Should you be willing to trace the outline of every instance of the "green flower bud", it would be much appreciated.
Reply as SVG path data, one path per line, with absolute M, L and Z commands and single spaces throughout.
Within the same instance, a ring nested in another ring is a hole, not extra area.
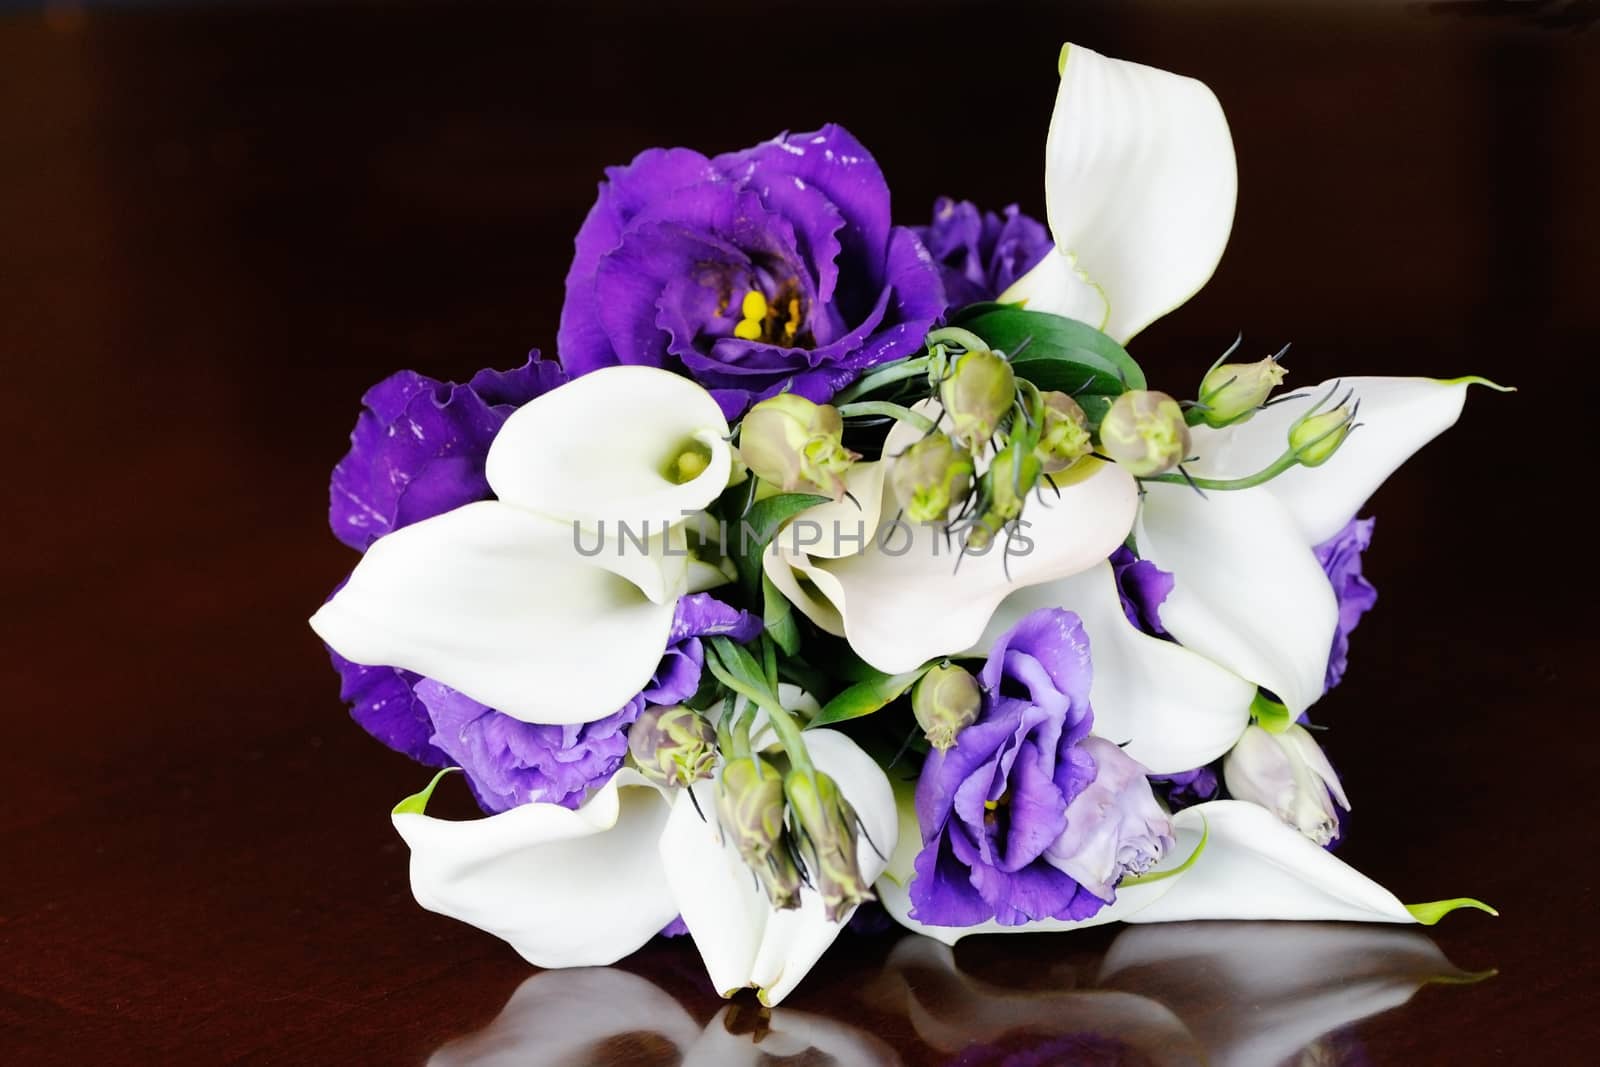
M 965 543 L 971 549 L 982 550 L 992 543 L 994 536 L 1021 515 L 1027 497 L 1042 476 L 1041 463 L 1033 452 L 1023 452 L 1019 441 L 1011 441 L 997 454 L 982 480 L 983 499 L 987 501 L 987 507 L 967 532 Z
M 1190 438 L 1183 411 L 1178 402 L 1168 395 L 1159 391 L 1131 390 L 1115 398 L 1100 427 L 1101 450 L 1135 477 L 1149 477 L 1166 472 L 1185 460 L 1190 450 Z
M 1222 364 L 1212 369 L 1202 381 L 1199 395 L 1201 417 L 1207 425 L 1218 428 L 1247 419 L 1266 401 L 1272 390 L 1282 382 L 1287 372 L 1277 361 L 1276 357 L 1268 357 L 1258 362 L 1247 364 Z
M 1077 401 L 1065 393 L 1051 391 L 1040 394 L 1044 404 L 1044 418 L 1038 445 L 1034 453 L 1044 473 L 1051 474 L 1065 470 L 1092 451 L 1092 445 L 1087 415 Z
M 827 919 L 839 922 L 854 905 L 873 899 L 870 887 L 862 876 L 857 858 L 856 841 L 857 817 L 832 778 L 820 772 L 795 770 L 785 778 L 784 790 L 799 826 L 801 849 L 809 869 L 811 880 L 823 902 Z
M 717 750 L 715 732 L 709 721 L 694 710 L 680 706 L 652 706 L 645 709 L 630 727 L 628 733 L 629 752 L 640 773 L 653 782 L 665 786 L 685 786 L 711 775 Z
M 843 475 L 859 456 L 842 446 L 843 422 L 837 409 L 830 405 L 819 405 L 798 395 L 785 393 L 757 403 L 740 421 L 739 454 L 743 463 L 757 476 L 789 492 L 813 492 L 839 499 L 845 492 Z
M 754 873 L 775 908 L 790 909 L 799 907 L 802 878 L 784 838 L 784 782 L 778 770 L 755 756 L 729 760 L 722 770 L 716 795 L 717 815 L 724 832 L 731 836 L 741 857 Z
M 1312 412 L 1298 419 L 1291 427 L 1289 433 L 1289 447 L 1301 465 L 1315 468 L 1328 460 L 1340 447 L 1351 431 L 1355 413 L 1353 409 L 1341 405 L 1328 411 L 1319 413 Z
M 922 438 L 894 460 L 890 470 L 890 480 L 895 495 L 911 522 L 944 522 L 952 505 L 965 498 L 971 489 L 974 465 L 971 454 L 958 446 L 944 433 L 932 433 Z
M 1012 407 L 1015 397 L 1015 375 L 1009 363 L 999 353 L 978 349 L 965 352 L 954 361 L 952 370 L 940 386 L 941 402 L 952 421 L 955 438 L 973 449 L 989 440 L 996 431 L 1001 419 Z
M 931 746 L 942 751 L 952 747 L 957 733 L 974 722 L 981 708 L 983 690 L 973 675 L 959 666 L 945 664 L 931 669 L 918 681 L 912 695 L 912 709 Z

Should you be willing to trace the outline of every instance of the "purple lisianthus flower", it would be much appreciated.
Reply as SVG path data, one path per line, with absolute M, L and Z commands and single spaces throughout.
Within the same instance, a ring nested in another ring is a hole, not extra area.
M 1007 206 L 1001 214 L 980 210 L 972 203 L 941 196 L 935 203 L 931 225 L 914 228 L 940 268 L 949 304 L 954 307 L 995 299 L 1043 258 L 1054 246 L 1046 226 L 1021 212 L 1015 204 Z
M 699 687 L 704 659 L 701 637 L 724 634 L 741 643 L 754 639 L 761 625 L 754 617 L 701 592 L 679 599 L 667 650 L 650 684 L 624 707 L 600 720 L 579 724 L 531 724 L 492 709 L 436 681 L 422 678 L 414 688 L 435 729 L 429 741 L 464 771 L 481 806 L 491 814 L 530 802 L 548 802 L 575 808 L 617 771 L 627 753 L 627 729 L 648 705 L 673 705 L 688 699 Z
M 1079 750 L 1090 754 L 1097 770 L 1093 779 L 1066 807 L 1066 829 L 1045 852 L 1045 858 L 1054 866 L 1073 877 L 1085 889 L 1109 904 L 1114 898 L 1116 885 L 1125 874 L 1139 874 L 1151 868 L 1175 842 L 1170 816 L 1158 804 L 1147 779 L 1145 768 L 1111 741 L 1091 736 L 1079 742 Z
M 1172 774 L 1150 776 L 1150 781 L 1167 787 L 1166 795 L 1169 806 L 1175 811 L 1215 798 L 1219 790 L 1219 779 L 1215 770 L 1208 765 Z
M 430 742 L 434 729 L 426 707 L 413 691 L 421 675 L 394 667 L 361 665 L 348 660 L 329 649 L 329 654 L 341 681 L 340 697 L 349 705 L 352 718 L 372 736 L 390 748 L 428 766 L 443 767 L 452 764 L 450 757 Z
M 1374 606 L 1378 592 L 1362 574 L 1362 553 L 1370 547 L 1374 519 L 1351 519 L 1339 534 L 1312 549 L 1333 586 L 1338 605 L 1339 617 L 1325 677 L 1325 691 L 1334 687 L 1342 680 L 1348 665 L 1349 637 L 1364 614 Z
M 1060 609 L 1042 609 L 1028 615 L 997 641 L 980 676 L 986 694 L 978 720 L 958 733 L 953 748 L 930 752 L 916 788 L 916 805 L 923 844 L 909 891 L 915 919 L 930 925 L 968 926 L 992 919 L 1005 926 L 1044 918 L 1083 919 L 1099 910 L 1104 901 L 1049 861 L 1045 854 L 1068 829 L 1068 807 L 1094 780 L 1098 771 L 1093 755 L 1079 744 L 1093 725 L 1088 696 L 1092 677 L 1088 638 L 1077 615 Z
M 399 371 L 370 388 L 363 398 L 363 410 L 352 433 L 350 449 L 333 471 L 330 487 L 330 525 L 338 539 L 361 552 L 385 533 L 490 496 L 483 465 L 492 440 L 508 416 L 519 406 L 565 382 L 565 374 L 556 363 L 541 360 L 535 351 L 522 367 L 507 371 L 481 370 L 465 385 L 446 383 L 409 371 Z
M 646 150 L 626 166 L 610 168 L 578 236 L 557 335 L 563 365 L 574 375 L 615 364 L 640 364 L 675 369 L 706 385 L 732 419 L 754 400 L 786 389 L 822 403 L 866 368 L 914 353 L 946 305 L 940 275 L 912 230 L 891 225 L 889 189 L 873 157 L 842 127 L 830 125 L 812 133 L 787 134 L 749 149 L 710 158 L 683 148 Z
M 1125 546 L 1119 546 L 1110 556 L 1124 612 L 1130 623 L 1144 632 L 1154 636 L 1164 636 L 1168 633 L 1160 619 L 1159 608 L 1174 587 L 1174 577 L 1151 562 L 1139 558 Z

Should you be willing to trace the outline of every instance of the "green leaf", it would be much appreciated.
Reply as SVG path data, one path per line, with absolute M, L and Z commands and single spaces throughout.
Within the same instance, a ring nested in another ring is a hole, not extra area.
M 1295 723 L 1295 716 L 1291 714 L 1285 705 L 1271 699 L 1258 691 L 1251 704 L 1250 713 L 1256 724 L 1271 733 L 1282 733 Z
M 1018 306 L 988 303 L 970 306 L 958 313 L 953 323 L 978 335 L 995 348 L 1012 355 L 1012 366 L 1017 375 L 1032 382 L 1042 390 L 1057 390 L 1070 393 L 1081 400 L 1085 396 L 1116 396 L 1127 390 L 1146 388 L 1146 378 L 1141 368 L 1118 342 L 1088 324 L 1049 313 L 1028 311 Z
M 728 535 L 732 557 L 747 595 L 753 600 L 761 589 L 762 566 L 761 559 L 765 549 L 786 522 L 800 512 L 827 501 L 828 497 L 812 494 L 789 493 L 772 496 L 756 502 L 742 518 L 735 514 L 728 518 Z
M 874 672 L 875 677 L 858 682 L 839 693 L 824 706 L 819 714 L 809 725 L 813 727 L 829 725 L 861 717 L 873 713 L 895 700 L 913 685 L 934 663 L 930 662 L 909 672 L 893 675 Z
M 1202 816 L 1203 829 L 1201 838 L 1194 850 L 1183 863 L 1173 868 L 1123 879 L 1118 884 L 1118 888 L 1157 882 L 1181 874 L 1192 867 L 1206 848 L 1209 837 L 1209 825 Z
M 1405 905 L 1406 910 L 1421 924 L 1432 926 L 1450 912 L 1463 908 L 1474 908 L 1498 917 L 1499 913 L 1496 909 L 1476 899 L 1463 897 L 1431 902 Z
M 426 807 L 435 789 L 446 775 L 459 771 L 460 767 L 449 767 L 438 772 L 424 789 L 400 801 L 392 810 L 392 814 L 425 814 Z
M 801 634 L 791 604 L 763 573 L 761 580 L 763 593 L 763 619 L 764 631 L 787 657 L 798 653 L 801 643 Z

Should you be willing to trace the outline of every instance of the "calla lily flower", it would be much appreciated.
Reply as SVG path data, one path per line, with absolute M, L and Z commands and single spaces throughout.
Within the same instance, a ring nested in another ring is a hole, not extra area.
M 1148 483 L 1134 532 L 1139 554 L 1174 575 L 1174 588 L 1160 609 L 1163 625 L 1184 647 L 1273 692 L 1296 717 L 1322 695 L 1339 614 L 1334 593 L 1311 548 L 1337 534 L 1403 460 L 1458 420 L 1468 387 L 1481 379 L 1443 381 L 1421 378 L 1356 377 L 1323 384 L 1268 407 L 1247 422 L 1216 430 L 1198 426 L 1192 431 L 1194 460 L 1185 467 L 1197 479 L 1243 479 L 1264 469 L 1286 451 L 1289 426 L 1332 388 L 1351 392 L 1359 408 L 1360 427 L 1322 466 L 1295 467 L 1256 488 L 1198 494 L 1186 486 Z
M 898 506 L 884 474 L 921 434 L 916 428 L 899 422 L 886 439 L 881 462 L 855 464 L 846 481 L 860 508 L 846 500 L 825 503 L 801 513 L 769 546 L 763 558 L 765 573 L 790 601 L 823 630 L 847 638 L 853 650 L 872 667 L 889 674 L 906 672 L 936 657 L 964 652 L 977 642 L 1001 603 L 1018 589 L 1061 580 L 1101 564 L 1126 538 L 1138 505 L 1138 485 L 1120 466 L 1084 459 L 1058 480 L 1060 495 L 1040 499 L 1026 509 L 1023 528 L 1014 548 L 1001 536 L 986 553 L 961 556 L 960 543 L 938 527 L 897 518 Z M 938 410 L 926 400 L 913 409 L 924 415 Z
M 612 714 L 643 688 L 662 657 L 677 598 L 694 588 L 681 524 L 685 513 L 706 507 L 726 488 L 732 467 L 728 425 L 710 394 L 689 380 L 656 368 L 629 366 L 598 370 L 530 401 L 507 419 L 487 453 L 487 480 L 499 499 L 474 503 L 395 531 L 372 544 L 342 589 L 311 618 L 312 627 L 337 653 L 351 661 L 413 670 L 526 722 L 583 723 Z M 675 464 L 685 454 L 695 457 L 689 467 Z M 683 469 L 696 473 L 681 480 L 670 475 Z
M 773 910 L 729 838 L 700 814 L 714 812 L 715 779 L 697 782 L 695 800 L 684 790 L 663 790 L 626 767 L 577 810 L 536 802 L 469 823 L 439 820 L 424 813 L 434 785 L 396 807 L 392 821 L 410 848 L 413 895 L 424 908 L 456 918 L 502 938 L 531 963 L 547 968 L 607 965 L 637 950 L 676 916 L 681 916 L 702 956 L 712 983 L 726 995 L 753 985 L 764 1003 L 777 1004 L 804 976 L 849 920 L 828 921 L 816 890 L 804 887 L 798 910 Z M 898 823 L 890 784 L 876 762 L 841 733 L 821 728 L 804 734 L 814 766 L 833 778 L 862 821 L 858 850 L 866 881 L 877 880 L 897 843 Z M 815 702 L 787 685 L 779 693 L 786 705 L 815 712 Z M 751 740 L 758 748 L 771 742 L 773 736 L 759 716 Z
M 1047 218 L 1056 249 L 1000 296 L 1002 302 L 1024 302 L 1029 309 L 1056 313 L 1083 321 L 1124 342 L 1197 292 L 1213 274 L 1231 231 L 1237 193 L 1237 168 L 1229 127 L 1215 95 L 1200 81 L 1143 65 L 1109 58 L 1077 45 L 1067 45 L 1062 51 L 1061 80 L 1047 138 L 1045 183 Z
M 1005 928 L 992 921 L 968 927 L 942 927 L 923 924 L 910 917 L 909 883 L 920 842 L 913 799 L 908 788 L 896 792 L 901 824 L 898 846 L 876 888 L 887 911 L 905 926 L 949 945 L 972 934 L 1061 931 L 1120 921 L 1131 923 L 1179 922 L 1198 919 L 1315 920 L 1430 924 L 1457 907 L 1474 907 L 1494 913 L 1480 902 L 1465 899 L 1408 905 L 1256 804 L 1232 800 L 1212 801 L 1184 809 L 1172 816 L 1178 843 L 1153 871 L 1117 889 L 1116 900 L 1086 920 L 1042 920 Z

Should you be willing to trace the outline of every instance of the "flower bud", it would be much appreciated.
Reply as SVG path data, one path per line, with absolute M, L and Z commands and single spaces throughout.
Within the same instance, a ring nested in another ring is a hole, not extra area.
M 856 831 L 857 817 L 831 777 L 818 771 L 794 770 L 785 778 L 784 791 L 800 828 L 800 844 L 813 884 L 822 900 L 829 921 L 841 921 L 851 908 L 873 898 L 869 885 L 862 876 L 857 858 Z
M 759 402 L 741 420 L 739 435 L 739 454 L 743 463 L 758 477 L 772 483 L 787 492 L 813 492 L 839 499 L 845 491 L 843 475 L 859 456 L 842 446 L 843 422 L 837 409 L 830 405 L 820 405 L 795 394 L 785 393 Z
M 694 710 L 680 706 L 650 706 L 643 711 L 627 731 L 629 752 L 640 773 L 653 782 L 665 786 L 684 786 L 710 776 L 716 756 L 716 738 L 711 722 Z
M 992 542 L 994 536 L 1021 515 L 1027 497 L 1042 475 L 1040 462 L 1032 452 L 1024 452 L 1017 441 L 1011 441 L 996 455 L 982 482 L 987 508 L 968 531 L 965 543 L 974 550 L 982 550 Z
M 798 908 L 801 877 L 784 839 L 784 781 L 775 768 L 758 758 L 746 757 L 728 761 L 719 778 L 716 796 L 717 815 L 724 832 L 731 836 L 741 857 L 754 873 L 775 909 Z
M 1289 434 L 1289 449 L 1295 453 L 1299 463 L 1306 467 L 1316 467 L 1327 461 L 1338 449 L 1349 435 L 1354 420 L 1354 410 L 1341 405 L 1325 412 L 1304 415 L 1292 425 Z
M 959 666 L 944 664 L 927 671 L 917 683 L 912 695 L 912 709 L 931 746 L 942 751 L 953 747 L 957 733 L 976 720 L 982 704 L 982 690 L 974 676 Z
M 1092 451 L 1092 445 L 1087 415 L 1077 401 L 1065 393 L 1051 391 L 1040 394 L 1044 404 L 1044 417 L 1039 442 L 1034 453 L 1044 473 L 1051 474 L 1065 470 Z
M 1103 453 L 1136 477 L 1149 477 L 1166 472 L 1185 460 L 1190 448 L 1190 437 L 1182 408 L 1172 397 L 1160 391 L 1132 390 L 1119 395 L 1112 403 L 1100 426 L 1101 446 Z
M 941 385 L 940 398 L 952 422 L 954 437 L 974 449 L 992 437 L 1002 418 L 1012 407 L 1015 396 L 1015 375 L 1009 363 L 999 353 L 974 348 L 955 359 L 951 372 Z
M 1298 725 L 1291 725 L 1281 732 L 1271 732 L 1255 724 L 1249 725 L 1223 763 L 1224 780 L 1232 797 L 1264 806 L 1320 846 L 1327 846 L 1337 834 L 1339 824 L 1335 803 L 1348 812 L 1350 805 L 1337 774 L 1308 731 Z
M 1222 364 L 1213 368 L 1202 381 L 1199 394 L 1201 416 L 1207 425 L 1218 428 L 1247 419 L 1266 401 L 1272 390 L 1282 382 L 1287 372 L 1277 361 L 1276 357 L 1268 357 L 1258 362 L 1247 364 Z
M 923 437 L 893 461 L 889 475 L 894 494 L 911 521 L 921 523 L 944 521 L 954 503 L 965 498 L 971 489 L 974 465 L 971 454 L 958 446 L 944 433 L 932 433 Z

